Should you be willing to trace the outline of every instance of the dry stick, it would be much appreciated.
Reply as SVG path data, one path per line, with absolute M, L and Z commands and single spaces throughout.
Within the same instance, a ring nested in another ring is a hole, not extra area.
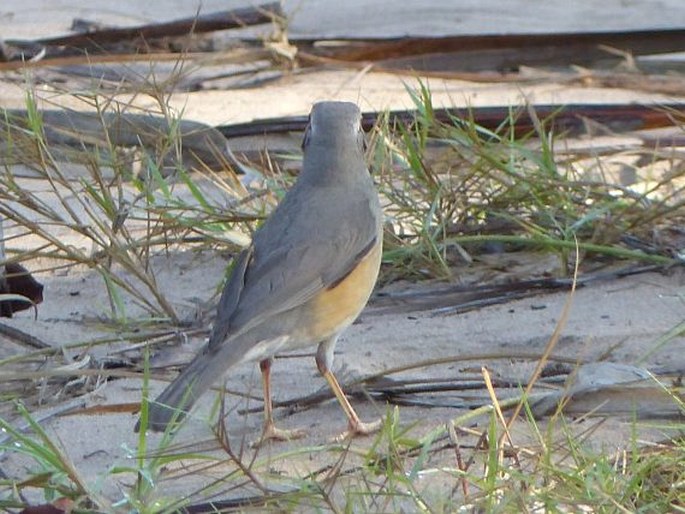
M 150 63 L 150 54 L 115 54 L 113 55 L 107 54 L 105 55 L 97 55 L 60 57 L 42 61 L 20 61 L 0 62 L 0 71 L 22 70 L 26 69 L 35 68 L 55 67 L 91 64 L 140 62 Z M 178 53 L 163 53 L 154 55 L 154 62 L 178 62 L 180 59 Z M 206 58 L 206 54 L 200 54 L 192 52 L 183 54 L 183 60 L 192 60 L 196 58 Z
M 678 95 L 684 91 L 685 86 L 680 76 L 671 76 L 657 71 L 645 72 L 645 74 L 627 73 L 618 73 L 614 70 L 608 71 L 587 69 L 552 72 L 534 68 L 533 72 L 523 73 L 518 71 L 483 69 L 478 71 L 432 70 L 421 70 L 420 77 L 427 79 L 459 80 L 478 83 L 500 83 L 533 84 L 554 82 L 565 84 L 581 84 L 586 86 L 588 82 L 598 87 L 615 87 L 663 94 Z M 372 66 L 366 61 L 347 61 L 314 55 L 305 50 L 299 49 L 297 56 L 298 63 L 304 67 L 329 66 L 340 68 L 363 70 Z M 377 62 L 372 65 L 373 72 L 402 76 L 407 75 L 407 66 L 401 67 L 391 62 L 387 63 Z
M 487 352 L 468 355 L 453 356 L 438 358 L 428 359 L 410 364 L 394 367 L 374 374 L 368 375 L 360 379 L 349 382 L 348 386 L 355 386 L 367 382 L 379 379 L 389 375 L 395 374 L 410 370 L 444 364 L 449 364 L 457 362 L 466 362 L 480 360 L 513 359 L 520 359 L 537 360 L 541 358 L 541 354 L 537 352 Z M 552 360 L 564 363 L 578 364 L 578 358 L 574 358 L 559 356 L 548 356 L 548 360 Z
M 384 67 L 398 67 L 418 69 L 427 68 L 421 64 L 430 61 L 431 55 L 451 55 L 454 69 L 473 71 L 481 69 L 490 70 L 497 69 L 506 71 L 512 68 L 512 62 L 516 65 L 544 65 L 564 63 L 588 64 L 600 60 L 617 60 L 605 49 L 609 47 L 629 51 L 633 56 L 668 52 L 681 50 L 685 29 L 667 30 L 651 30 L 573 33 L 490 35 L 449 36 L 434 38 L 410 38 L 353 40 L 348 46 L 342 42 L 334 47 L 328 46 L 315 46 L 316 40 L 299 40 L 295 43 L 309 54 L 353 62 L 368 61 L 379 63 Z
M 499 421 L 504 428 L 503 439 L 505 436 L 512 450 L 514 445 L 508 425 L 504 417 L 501 407 L 497 398 L 489 372 L 484 366 L 481 369 L 488 393 L 489 393 L 495 412 Z M 502 445 L 500 440 L 498 447 L 498 459 L 501 464 L 504 459 L 504 446 Z M 515 451 L 514 454 L 514 460 L 517 467 L 521 470 L 521 464 Z
M 16 371 L 4 372 L 0 371 L 0 381 L 38 380 L 43 378 L 60 377 L 70 377 L 99 376 L 125 378 L 142 378 L 143 372 L 126 371 L 121 369 L 71 369 L 63 367 L 53 369 L 49 369 L 38 371 Z
M 0 371 L 0 381 L 10 381 L 33 380 L 56 377 L 82 377 L 86 376 L 126 378 L 132 378 L 139 379 L 143 377 L 143 372 L 133 371 L 128 371 L 121 369 L 73 369 L 64 366 L 55 368 L 37 371 L 16 371 L 4 372 Z M 118 404 L 104 406 L 99 406 L 87 409 L 83 412 L 91 410 L 95 412 L 116 412 L 127 411 L 132 406 L 140 406 L 139 402 Z M 260 399 L 250 394 L 219 387 L 212 387 L 211 390 L 223 391 L 238 396 L 254 399 Z
M 559 277 L 524 280 L 503 285 L 459 286 L 436 287 L 432 289 L 405 293 L 389 294 L 376 298 L 367 310 L 374 314 L 428 311 L 435 315 L 451 315 L 494 304 L 507 302 L 515 299 L 538 295 L 563 289 L 570 289 L 573 284 L 573 279 Z M 620 269 L 604 272 L 589 273 L 577 278 L 577 285 L 584 285 L 594 282 L 626 277 L 648 272 L 664 270 L 664 265 L 675 263 L 672 258 L 663 257 L 663 264 L 632 265 Z M 521 241 L 520 237 L 516 236 L 516 241 Z M 645 255 L 643 250 L 640 255 Z
M 431 359 L 404 366 L 400 366 L 360 378 L 344 384 L 343 388 L 348 396 L 354 396 L 367 393 L 353 389 L 356 387 L 389 375 L 426 367 L 457 362 L 463 362 L 483 360 L 508 359 L 518 359 L 537 360 L 541 358 L 540 353 L 527 352 L 505 353 L 489 353 Z M 274 402 L 274 408 L 283 408 L 294 407 L 300 409 L 308 408 L 333 398 L 333 393 L 327 389 L 310 394 L 286 400 Z M 570 364 L 578 364 L 578 358 L 555 356 L 550 356 L 549 360 Z M 253 413 L 262 411 L 262 407 L 254 407 L 237 410 L 239 414 Z M 233 394 L 246 394 L 229 391 Z
M 468 482 L 465 476 L 467 469 L 463 461 L 458 436 L 454 424 L 450 421 L 447 425 L 448 437 L 454 449 L 457 467 L 461 473 L 459 480 L 464 497 L 465 503 L 468 503 L 469 494 L 468 487 Z
M 343 387 L 350 396 L 355 394 L 354 387 L 395 374 L 421 368 L 450 363 L 502 359 L 518 359 L 537 360 L 542 358 L 541 354 L 536 352 L 520 352 L 510 353 L 486 353 L 429 359 L 406 365 L 395 367 L 348 382 Z M 331 391 L 326 390 L 288 400 L 274 402 L 274 407 L 281 408 L 294 406 L 302 408 L 318 404 L 333 397 Z M 548 356 L 548 360 L 571 364 L 578 364 L 579 359 L 560 356 Z M 253 409 L 240 410 L 239 414 L 260 411 L 260 406 Z
M 462 71 L 444 71 L 422 70 L 420 74 L 422 78 L 438 78 L 450 80 L 460 80 L 472 82 L 493 83 L 507 83 L 514 82 L 521 84 L 540 81 L 539 78 L 523 76 L 517 72 L 502 72 L 487 70 L 474 72 Z M 385 66 L 380 63 L 370 64 L 366 61 L 346 61 L 334 58 L 319 56 L 298 47 L 297 62 L 304 67 L 320 67 L 324 66 L 359 70 L 363 71 L 370 68 L 375 72 L 379 72 L 387 74 L 404 76 L 408 73 L 406 69 Z
M 50 145 L 64 145 L 81 150 L 85 144 L 96 148 L 140 146 L 155 149 L 159 146 L 160 140 L 174 130 L 182 144 L 182 158 L 194 167 L 204 164 L 214 169 L 222 169 L 223 160 L 231 157 L 227 152 L 225 138 L 215 129 L 203 123 L 187 120 L 176 120 L 166 116 L 149 113 L 142 114 L 129 112 L 81 112 L 47 109 L 39 111 L 44 125 L 45 137 Z M 3 112 L 9 119 L 9 128 L 26 126 L 28 115 L 26 109 L 11 109 Z
M 146 40 L 157 38 L 178 36 L 239 28 L 272 22 L 274 18 L 284 16 L 279 1 L 252 7 L 241 8 L 233 10 L 216 12 L 185 18 L 163 23 L 148 24 L 134 27 L 105 29 L 87 33 L 32 40 L 5 40 L 5 45 L 11 47 L 39 47 L 44 46 L 67 47 L 81 47 L 88 48 L 89 52 L 100 49 L 101 45 L 141 39 Z
M 119 337 L 114 336 L 109 336 L 92 340 L 53 346 L 48 344 L 44 347 L 34 352 L 18 356 L 2 359 L 0 359 L 0 362 L 9 362 L 20 361 L 24 359 L 41 356 L 47 357 L 61 354 L 65 350 L 88 348 L 120 341 L 124 339 L 132 343 L 136 341 L 146 341 L 142 343 L 131 344 L 129 347 L 108 352 L 108 356 L 116 355 L 131 350 L 135 350 L 142 346 L 153 345 L 165 343 L 179 337 L 180 335 L 186 338 L 189 336 L 204 334 L 209 330 L 204 328 L 199 328 L 180 332 L 176 330 L 158 330 L 147 333 L 128 333 Z M 11 333 L 16 329 L 9 327 L 9 330 L 4 331 L 0 323 L 0 333 L 12 337 Z M 44 344 L 35 340 L 33 343 L 27 343 L 28 345 L 39 344 Z M 27 336 L 17 334 L 17 336 L 22 338 Z
M 3 323 L 0 323 L 0 334 L 28 347 L 40 350 L 51 349 L 51 345 L 34 336 L 14 327 L 9 326 Z
M 547 104 L 533 105 L 537 118 L 552 119 L 556 133 L 578 134 L 586 129 L 585 119 L 589 118 L 618 132 L 673 126 L 673 120 L 669 112 L 679 112 L 683 110 L 683 103 L 672 103 L 659 106 L 639 105 L 591 104 L 567 104 L 563 105 Z M 309 121 L 307 115 L 273 118 L 236 124 L 215 127 L 227 138 L 289 132 L 302 132 Z M 505 119 L 509 119 L 512 115 L 510 107 L 478 107 L 474 108 L 446 108 L 434 109 L 435 120 L 444 123 L 454 123 L 454 119 L 471 120 L 482 127 L 492 130 L 497 130 Z M 529 112 L 520 112 L 515 121 L 514 130 L 516 134 L 525 134 L 534 131 L 537 122 Z M 416 120 L 416 110 L 396 110 L 388 113 L 389 123 L 412 124 Z M 362 118 L 362 124 L 365 130 L 370 130 L 383 113 L 365 112 Z

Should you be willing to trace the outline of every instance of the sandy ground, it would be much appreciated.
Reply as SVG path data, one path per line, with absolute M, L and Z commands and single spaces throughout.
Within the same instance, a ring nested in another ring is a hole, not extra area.
M 524 379 L 533 369 L 533 361 L 510 357 L 526 352 L 541 353 L 559 322 L 569 293 L 556 293 L 533 297 L 458 315 L 443 315 L 430 312 L 378 313 L 373 304 L 341 338 L 336 355 L 336 368 L 343 382 L 430 359 L 454 357 L 454 363 L 414 369 L 392 378 L 481 380 L 480 367 L 487 364 L 497 377 Z M 683 321 L 685 277 L 677 268 L 670 275 L 648 274 L 594 284 L 577 290 L 555 354 L 582 362 L 600 359 L 681 373 L 685 368 L 685 337 L 677 337 L 650 354 L 659 338 Z M 208 91 L 172 95 L 169 104 L 190 119 L 215 124 L 308 112 L 312 102 L 325 98 L 357 101 L 365 109 L 404 108 L 412 107 L 404 86 L 415 79 L 371 72 L 333 70 L 289 76 L 260 88 L 231 91 Z M 108 305 L 101 278 L 86 270 L 73 269 L 38 275 L 47 287 L 37 321 L 29 311 L 2 322 L 31 334 L 55 346 L 91 340 L 101 336 L 120 337 L 116 327 L 98 322 L 107 315 Z M 115 414 L 77 414 L 64 417 L 49 416 L 43 424 L 89 484 L 97 484 L 107 498 L 121 499 L 122 487 L 132 484 L 132 475 L 108 476 L 113 466 L 129 464 L 139 441 L 132 430 L 136 419 L 128 412 Z M 609 88 L 596 89 L 549 83 L 520 87 L 501 84 L 476 84 L 457 81 L 429 80 L 437 105 L 487 105 L 564 102 L 664 102 L 684 99 Z M 228 260 L 225 255 L 206 251 L 201 253 L 175 251 L 154 259 L 160 282 L 168 297 L 188 321 L 203 311 L 197 328 L 207 329 L 212 310 L 198 308 L 212 299 Z M 292 478 L 327 465 L 327 456 L 311 448 L 328 441 L 344 428 L 344 418 L 336 403 L 329 401 L 301 410 L 278 409 L 281 426 L 306 428 L 308 439 L 261 448 L 262 465 Z M 252 395 L 250 401 L 235 393 L 226 396 L 229 429 L 234 445 L 257 438 L 261 419 L 259 382 L 256 366 L 245 365 L 231 371 L 225 379 L 228 390 Z M 303 397 L 322 389 L 324 382 L 317 374 L 312 354 L 277 360 L 273 376 L 276 401 Z M 399 409 L 401 424 L 417 437 L 467 412 L 462 394 L 437 396 L 439 407 L 402 405 Z M 186 336 L 181 333 L 173 343 L 154 346 L 151 363 L 156 370 L 150 388 L 154 394 L 174 375 L 157 369 L 186 362 L 205 340 L 203 331 Z M 86 406 L 110 406 L 141 401 L 142 385 L 140 378 L 122 378 L 99 384 L 80 398 Z M 208 393 L 173 442 L 220 456 L 207 421 L 215 396 Z M 129 350 L 131 342 L 124 339 L 78 352 L 66 350 L 62 358 L 42 362 L 39 367 L 71 365 L 89 358 L 95 367 L 112 360 L 140 359 L 140 348 Z M 608 419 L 587 443 L 608 450 L 626 443 L 634 427 L 629 416 Z M 60 389 L 36 380 L 31 386 L 31 397 L 44 388 L 43 406 L 32 408 L 36 417 L 75 400 L 61 382 Z M 2 107 L 22 107 L 25 88 L 17 73 L 0 80 Z M 225 468 L 216 468 L 207 473 L 196 472 L 180 481 L 168 481 L 159 491 L 181 492 L 208 482 Z M 363 419 L 385 416 L 389 404 L 378 398 L 354 401 Z M 84 105 L 48 86 L 40 86 L 41 102 L 85 109 Z M 27 464 L 19 455 L 0 453 L 0 467 L 9 476 L 22 474 Z M 10 339 L 0 335 L 0 348 L 5 357 L 27 350 Z M 640 436 L 654 442 L 669 432 L 640 425 Z M 134 100 L 139 107 L 152 106 L 152 100 L 140 96 Z M 467 357 L 496 353 L 506 358 L 497 360 Z M 472 272 L 466 267 L 455 271 L 455 282 Z M 28 263 L 33 270 L 51 266 L 49 262 Z M 351 444 L 366 448 L 372 439 L 361 439 Z M 412 290 L 433 287 L 437 284 L 407 285 Z M 304 449 L 294 457 L 281 458 L 285 452 Z M 14 242 L 13 247 L 31 247 L 31 241 Z M 237 411 L 249 407 L 258 411 L 249 415 Z M 83 385 L 77 382 L 68 385 L 78 391 Z M 160 440 L 153 434 L 151 448 Z M 27 12 L 15 10 L 16 18 Z
M 439 315 L 429 312 L 374 314 L 374 301 L 358 323 L 345 332 L 336 350 L 336 368 L 343 382 L 435 358 L 456 359 L 443 365 L 432 365 L 392 375 L 392 379 L 437 379 L 482 381 L 480 367 L 486 364 L 496 378 L 525 380 L 534 367 L 530 359 L 510 358 L 523 353 L 541 353 L 560 319 L 569 294 L 560 293 L 529 298 L 458 315 Z M 573 298 L 571 312 L 554 355 L 581 362 L 601 359 L 621 363 L 638 364 L 652 370 L 685 370 L 685 341 L 680 336 L 651 355 L 646 355 L 660 337 L 682 321 L 685 276 L 678 271 L 672 275 L 649 274 L 597 284 L 579 289 Z M 128 464 L 139 440 L 132 430 L 135 418 L 129 414 L 77 414 L 50 418 L 42 424 L 64 450 L 86 481 L 112 499 L 120 497 L 121 487 L 132 484 L 132 476 L 111 477 L 107 470 Z M 71 272 L 63 276 L 44 276 L 47 297 L 36 322 L 26 313 L 6 322 L 55 345 L 86 340 L 111 331 L 94 326 L 94 318 L 107 308 L 98 277 Z M 300 410 L 278 409 L 278 418 L 281 427 L 307 429 L 307 439 L 270 445 L 257 451 L 265 469 L 279 470 L 283 482 L 324 467 L 331 457 L 315 449 L 326 444 L 345 427 L 344 417 L 336 402 L 328 401 Z M 258 438 L 261 420 L 259 379 L 256 365 L 244 365 L 230 371 L 226 378 L 226 388 L 235 393 L 226 395 L 227 423 L 234 447 Z M 227 261 L 210 253 L 197 256 L 177 254 L 159 264 L 164 278 L 175 284 L 173 299 L 178 304 L 192 304 L 197 296 L 207 301 Z M 472 396 L 455 392 L 444 394 L 415 395 L 413 399 L 438 404 L 433 406 L 399 406 L 400 423 L 416 438 L 470 411 L 462 406 Z M 276 360 L 273 377 L 276 402 L 305 397 L 325 387 L 317 373 L 312 354 Z M 610 452 L 625 445 L 635 430 L 643 440 L 658 441 L 670 433 L 661 422 L 656 430 L 647 418 L 636 426 L 629 413 L 608 418 L 585 444 Z M 173 441 L 186 450 L 221 456 L 208 421 L 217 395 L 207 394 Z M 141 379 L 115 379 L 80 397 L 84 406 L 111 406 L 141 401 Z M 154 368 L 185 362 L 202 343 L 203 337 L 180 338 L 177 342 L 154 349 L 151 363 Z M 179 480 L 164 480 L 157 494 L 191 491 L 230 468 L 223 465 Z M 32 408 L 36 416 L 75 401 L 63 382 L 59 387 L 46 385 L 45 406 Z M 116 357 L 139 356 L 139 350 L 119 353 L 128 343 L 124 341 L 90 350 L 86 354 L 99 364 Z M 389 404 L 382 400 L 354 400 L 362 419 L 373 419 L 386 415 Z M 4 454 L 1 458 L 4 472 L 20 472 L 26 461 L 18 456 Z M 179 461 L 168 466 L 165 476 L 172 477 L 182 472 Z M 373 439 L 364 437 L 351 443 L 358 449 L 367 448 Z M 13 353 L 22 349 L 1 338 L 3 350 Z M 62 365 L 86 357 L 66 352 Z M 165 383 L 156 379 L 151 382 L 151 393 L 159 392 Z M 282 458 L 289 451 L 303 451 L 298 457 Z M 160 441 L 159 435 L 151 435 L 151 449 Z M 486 354 L 502 355 L 505 359 L 491 361 Z M 237 411 L 250 407 L 257 411 L 249 415 Z M 512 394 L 512 390 L 500 390 L 502 399 Z M 173 376 L 169 372 L 155 372 L 154 376 Z M 526 440 L 523 429 L 518 444 Z M 236 393 L 251 395 L 250 401 Z M 279 488 L 280 480 L 269 485 Z M 78 390 L 78 380 L 70 386 Z

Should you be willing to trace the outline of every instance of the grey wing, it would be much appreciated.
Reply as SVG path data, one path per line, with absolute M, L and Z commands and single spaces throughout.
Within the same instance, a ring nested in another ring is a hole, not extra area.
M 354 269 L 357 263 L 370 251 L 379 235 L 377 219 L 368 201 L 360 200 L 359 204 L 348 210 L 344 216 L 335 216 L 335 230 L 330 230 L 331 225 L 320 219 L 316 220 L 298 217 L 295 222 L 287 216 L 276 217 L 277 223 L 266 223 L 255 235 L 253 253 L 247 264 L 237 302 L 229 295 L 225 305 L 232 305 L 230 316 L 218 317 L 210 341 L 223 340 L 229 332 L 233 333 L 248 330 L 269 317 L 303 305 L 322 290 L 336 283 Z M 318 229 L 320 225 L 329 227 L 325 233 Z M 233 289 L 237 292 L 239 283 L 236 279 Z M 315 208 L 309 212 L 323 212 Z M 234 283 L 233 276 L 228 285 Z
M 209 341 L 208 349 L 212 350 L 223 342 L 228 335 L 231 329 L 231 319 L 240 300 L 245 284 L 245 277 L 247 268 L 253 253 L 253 247 L 251 246 L 241 252 L 237 258 L 230 277 L 223 290 L 218 306 L 217 315 Z

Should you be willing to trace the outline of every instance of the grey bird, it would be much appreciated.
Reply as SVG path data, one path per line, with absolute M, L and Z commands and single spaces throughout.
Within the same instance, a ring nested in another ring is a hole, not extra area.
M 382 212 L 378 196 L 364 159 L 364 135 L 361 128 L 361 112 L 355 104 L 346 102 L 320 102 L 313 105 L 303 142 L 303 164 L 298 180 L 270 216 L 254 234 L 252 244 L 237 257 L 234 268 L 221 296 L 216 319 L 207 345 L 149 407 L 148 429 L 163 431 L 172 420 L 180 420 L 202 394 L 230 368 L 247 361 L 259 361 L 264 392 L 264 422 L 262 440 L 291 438 L 303 435 L 301 431 L 289 431 L 276 428 L 273 419 L 270 385 L 270 372 L 273 356 L 279 352 L 318 344 L 316 363 L 341 405 L 348 419 L 348 429 L 343 436 L 373 433 L 380 427 L 380 422 L 362 423 L 331 372 L 335 345 L 340 333 L 356 319 L 367 302 L 378 276 L 382 251 Z

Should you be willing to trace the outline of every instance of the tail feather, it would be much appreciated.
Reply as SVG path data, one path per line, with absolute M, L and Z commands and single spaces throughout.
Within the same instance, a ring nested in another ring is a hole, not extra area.
M 172 383 L 167 386 L 164 390 L 154 401 L 149 403 L 147 429 L 158 432 L 164 431 L 171 422 L 179 422 L 186 416 L 200 396 L 207 391 L 218 377 L 222 376 L 225 371 L 235 363 L 223 361 L 219 356 L 205 348 L 191 362 Z M 140 419 L 135 426 L 136 433 L 141 427 Z

